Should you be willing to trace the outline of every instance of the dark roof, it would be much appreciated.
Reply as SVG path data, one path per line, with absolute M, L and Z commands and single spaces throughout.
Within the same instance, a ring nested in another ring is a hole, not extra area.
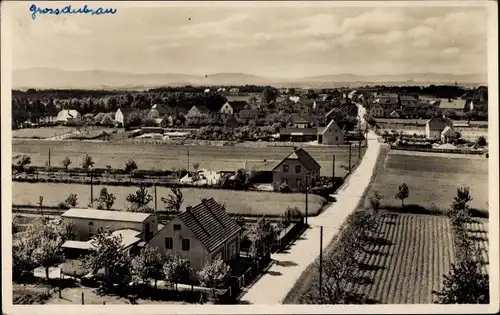
M 323 107 L 323 108 L 326 107 L 330 107 L 332 105 L 332 101 L 324 100 L 326 101 L 321 100 L 317 100 L 316 103 L 316 108 Z
M 258 110 L 250 109 L 246 109 L 242 110 L 238 113 L 238 117 L 241 118 L 245 119 L 246 118 L 256 118 L 258 115 L 259 114 Z
M 251 102 L 254 97 L 256 102 L 260 101 L 260 96 L 256 95 L 228 95 L 226 96 L 225 96 L 228 102 L 237 101 Z
M 287 123 L 295 124 L 298 123 L 307 123 L 313 125 L 317 125 L 317 121 L 315 117 L 307 114 L 292 114 L 288 120 L 287 119 Z
M 217 203 L 213 198 L 208 199 L 202 199 L 201 203 L 191 208 L 186 208 L 185 211 L 178 215 L 179 218 L 191 231 L 207 249 L 210 253 L 213 251 L 219 246 L 235 234 L 241 231 L 241 227 L 230 217 L 224 209 L 221 204 Z
M 317 128 L 280 128 L 280 132 L 279 130 L 280 135 L 290 135 L 294 134 L 311 135 L 316 135 L 317 133 Z
M 163 104 L 156 104 L 152 106 L 151 110 L 155 110 L 158 111 L 159 115 L 162 116 L 169 114 L 175 114 L 176 110 L 174 107 Z
M 239 111 L 245 109 L 248 105 L 249 104 L 245 101 L 228 101 L 229 105 L 235 110 Z
M 209 109 L 204 105 L 196 105 L 192 106 L 195 107 L 199 112 L 204 113 L 208 113 L 209 111 Z
M 124 115 L 128 115 L 136 111 L 136 109 L 134 108 L 119 108 L 119 109 L 122 113 Z
M 429 125 L 429 129 L 432 130 L 441 130 L 441 132 L 447 126 L 451 126 L 452 128 L 453 124 L 452 121 L 450 119 L 443 117 L 435 117 L 428 120 L 427 123 Z
M 297 148 L 299 149 L 296 149 L 281 161 L 273 170 L 277 168 L 283 161 L 288 160 L 299 160 L 304 167 L 310 171 L 318 170 L 322 167 L 319 164 L 308 152 L 301 148 Z

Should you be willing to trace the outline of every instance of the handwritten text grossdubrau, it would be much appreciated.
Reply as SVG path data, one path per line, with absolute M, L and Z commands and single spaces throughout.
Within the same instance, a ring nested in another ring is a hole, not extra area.
M 116 14 L 117 10 L 116 8 L 104 8 L 100 7 L 95 9 L 89 8 L 87 4 L 80 8 L 75 9 L 70 5 L 65 6 L 62 8 L 44 8 L 38 7 L 34 4 L 32 4 L 29 9 L 31 13 L 32 19 L 35 20 L 37 14 L 63 15 L 64 14 L 78 14 L 99 15 L 112 14 Z

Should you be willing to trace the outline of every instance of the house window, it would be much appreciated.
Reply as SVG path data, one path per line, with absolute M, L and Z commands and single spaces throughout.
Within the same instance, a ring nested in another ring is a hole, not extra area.
M 289 167 L 287 164 L 284 164 L 283 167 L 283 171 L 284 173 L 288 173 Z
M 236 245 L 234 242 L 230 245 L 229 252 L 229 259 L 233 258 L 234 256 L 235 258 L 236 252 Z
M 287 185 L 288 185 L 288 181 L 287 178 L 283 178 L 282 180 L 282 184 Z
M 295 168 L 295 173 L 300 173 L 301 171 L 301 165 L 296 165 Z
M 173 247 L 173 239 L 170 237 L 166 237 L 165 240 L 165 248 L 168 249 L 172 249 Z
M 179 224 L 174 224 L 173 227 L 174 231 L 180 231 L 181 229 L 181 225 Z
M 335 136 L 335 140 L 338 141 L 338 135 L 336 138 Z
M 189 251 L 190 249 L 190 240 L 188 239 L 182 239 L 182 250 L 185 251 Z
M 93 222 L 89 222 L 88 224 L 89 226 L 93 226 Z
M 301 187 L 302 185 L 301 179 L 297 179 L 296 182 L 297 187 Z

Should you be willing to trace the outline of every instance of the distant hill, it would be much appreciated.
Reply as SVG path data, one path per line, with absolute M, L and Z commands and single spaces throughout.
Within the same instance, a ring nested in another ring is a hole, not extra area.
M 111 89 L 116 88 L 143 89 L 163 86 L 198 85 L 244 85 L 248 84 L 259 85 L 267 85 L 295 87 L 318 87 L 362 85 L 375 84 L 409 85 L 420 84 L 452 84 L 456 81 L 460 84 L 487 84 L 487 74 L 479 74 L 460 75 L 431 73 L 424 73 L 401 75 L 373 75 L 339 74 L 309 77 L 298 79 L 274 79 L 242 73 L 221 73 L 202 75 L 192 75 L 173 73 L 166 73 L 138 74 L 96 70 L 92 71 L 71 71 L 48 68 L 29 68 L 31 69 L 14 70 L 12 78 L 13 88 L 18 89 L 34 88 L 39 89 L 57 88 L 66 89 Z

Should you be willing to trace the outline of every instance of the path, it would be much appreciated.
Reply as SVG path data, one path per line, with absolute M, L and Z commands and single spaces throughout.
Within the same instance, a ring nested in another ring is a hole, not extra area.
M 323 226 L 323 250 L 326 248 L 348 216 L 357 208 L 359 202 L 371 179 L 376 163 L 380 148 L 378 136 L 371 130 L 367 136 L 368 147 L 360 164 L 336 194 L 337 201 L 319 215 L 308 219 L 310 227 L 294 244 L 288 252 L 271 255 L 275 263 L 256 283 L 255 282 L 241 298 L 242 302 L 253 304 L 281 304 L 304 270 L 319 256 L 320 232 L 320 226 Z M 359 116 L 364 117 L 364 108 L 359 106 Z

